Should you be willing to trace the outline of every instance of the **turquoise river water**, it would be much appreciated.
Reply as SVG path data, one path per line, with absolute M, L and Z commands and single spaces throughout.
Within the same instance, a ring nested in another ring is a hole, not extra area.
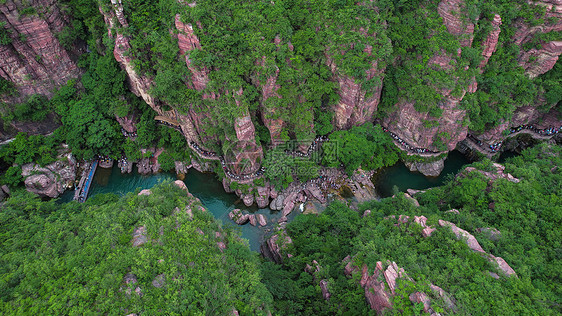
M 265 235 L 272 229 L 274 225 L 281 216 L 281 212 L 277 211 L 273 211 L 268 208 L 258 209 L 255 205 L 251 207 L 246 207 L 240 199 L 233 193 L 226 193 L 221 184 L 213 174 L 209 173 L 202 173 L 191 168 L 184 181 L 190 192 L 201 200 L 202 204 L 218 219 L 224 224 L 240 230 L 243 238 L 247 239 L 252 250 L 259 251 L 259 247 Z M 175 174 L 169 173 L 161 173 L 154 175 L 141 175 L 137 173 L 135 168 L 131 174 L 121 174 L 118 167 L 115 166 L 110 169 L 98 168 L 95 175 L 89 195 L 91 197 L 103 193 L 113 193 L 121 196 L 139 189 L 150 189 L 155 185 L 167 180 L 176 180 Z M 262 214 L 266 216 L 268 223 L 264 228 L 260 228 L 247 224 L 240 226 L 233 224 L 228 217 L 229 212 L 236 208 L 247 211 L 251 213 Z M 67 202 L 72 200 L 74 195 L 74 191 L 68 191 L 58 200 L 61 202 Z M 297 212 L 294 212 L 289 215 L 289 219 L 295 216 Z
M 250 248 L 255 251 L 259 251 L 259 247 L 265 235 L 269 233 L 281 215 L 281 211 L 273 211 L 268 208 L 259 209 L 255 206 L 246 207 L 240 199 L 233 193 L 226 193 L 221 184 L 212 173 L 201 173 L 191 169 L 184 180 L 189 191 L 195 196 L 200 199 L 203 205 L 218 219 L 224 224 L 241 230 L 242 237 L 248 240 Z M 445 169 L 439 177 L 433 178 L 428 178 L 417 172 L 410 172 L 401 162 L 380 172 L 375 179 L 375 186 L 381 197 L 391 196 L 393 186 L 397 186 L 400 191 L 404 191 L 409 188 L 416 189 L 424 189 L 442 184 L 447 175 L 456 173 L 461 167 L 470 162 L 459 152 L 453 151 L 445 162 Z M 137 173 L 135 168 L 131 174 L 121 174 L 117 166 L 110 169 L 98 168 L 88 197 L 103 193 L 113 193 L 121 196 L 139 189 L 148 189 L 159 183 L 168 180 L 176 180 L 176 176 L 171 173 L 162 173 L 154 175 L 141 175 Z M 228 217 L 228 213 L 235 208 L 245 210 L 251 213 L 259 213 L 266 216 L 268 224 L 265 228 L 252 227 L 249 223 L 242 226 L 235 225 Z M 75 191 L 67 191 L 58 201 L 67 202 L 72 200 Z M 300 212 L 294 210 L 289 217 L 290 219 Z

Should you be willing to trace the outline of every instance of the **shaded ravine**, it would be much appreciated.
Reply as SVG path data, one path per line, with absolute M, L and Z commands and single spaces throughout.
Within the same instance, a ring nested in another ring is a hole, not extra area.
M 438 177 L 427 177 L 420 173 L 410 171 L 401 161 L 391 167 L 386 168 L 378 172 L 373 179 L 377 193 L 383 198 L 393 196 L 393 187 L 396 186 L 400 192 L 404 192 L 408 189 L 412 189 L 421 190 L 442 185 L 448 176 L 456 174 L 463 166 L 470 163 L 468 159 L 458 151 L 451 151 L 445 161 L 444 169 Z
M 202 204 L 219 220 L 225 225 L 241 231 L 242 237 L 248 240 L 250 248 L 254 251 L 259 251 L 259 247 L 264 238 L 272 229 L 282 215 L 280 211 L 273 211 L 268 208 L 260 209 L 256 206 L 246 207 L 239 197 L 233 193 L 226 193 L 222 185 L 213 173 L 202 173 L 191 168 L 184 181 L 190 192 L 201 200 Z M 455 151 L 450 153 L 445 163 L 445 168 L 439 177 L 432 178 L 426 177 L 420 173 L 410 171 L 400 162 L 379 172 L 374 179 L 376 189 L 381 197 L 387 197 L 392 195 L 392 189 L 395 184 L 401 192 L 409 188 L 416 189 L 425 189 L 436 186 L 441 185 L 449 174 L 454 174 L 469 162 L 461 153 Z M 92 197 L 98 194 L 113 193 L 121 196 L 139 189 L 150 189 L 155 185 L 167 180 L 175 180 L 176 176 L 172 173 L 166 172 L 153 175 L 140 175 L 135 168 L 131 174 L 122 174 L 117 166 L 110 169 L 98 168 L 93 181 L 89 196 Z M 252 213 L 265 215 L 267 219 L 267 225 L 261 228 L 252 226 L 249 223 L 241 226 L 235 225 L 228 217 L 229 212 L 236 208 Z M 67 191 L 60 197 L 59 202 L 68 202 L 72 200 L 75 191 Z M 300 212 L 296 210 L 289 215 L 289 221 Z

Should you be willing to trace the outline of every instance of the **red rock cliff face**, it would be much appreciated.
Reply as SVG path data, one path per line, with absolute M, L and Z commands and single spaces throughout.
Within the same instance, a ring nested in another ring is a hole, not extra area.
M 436 120 L 431 118 L 428 113 L 420 113 L 414 109 L 415 100 L 400 100 L 397 105 L 398 110 L 383 120 L 383 124 L 390 130 L 414 147 L 425 148 L 436 151 L 440 150 L 433 144 L 436 137 L 441 138 L 448 151 L 453 150 L 458 142 L 467 137 L 467 127 L 462 124 L 467 113 L 458 107 L 467 89 L 458 95 L 453 95 L 450 89 L 439 89 L 438 91 L 443 97 L 438 106 L 442 111 L 441 117 Z M 438 6 L 438 11 L 449 33 L 457 36 L 462 47 L 470 46 L 472 44 L 474 27 L 462 13 L 464 4 L 463 0 L 442 0 Z M 457 56 L 451 56 L 443 51 L 434 55 L 428 62 L 429 66 L 435 69 L 445 71 L 452 70 L 451 62 L 461 54 L 460 49 Z M 436 127 L 426 127 L 425 121 L 437 121 Z M 443 137 L 439 135 L 448 135 Z
M 103 14 L 105 22 L 108 27 L 108 33 L 111 38 L 115 38 L 114 56 L 121 66 L 127 73 L 131 90 L 137 96 L 142 97 L 144 101 L 161 115 L 164 114 L 161 109 L 156 103 L 154 99 L 148 92 L 152 84 L 152 80 L 148 78 L 139 75 L 135 70 L 133 64 L 133 59 L 128 55 L 131 48 L 128 37 L 127 37 L 115 30 L 119 28 L 128 28 L 128 23 L 123 13 L 123 8 L 120 0 L 111 0 L 111 10 L 106 12 L 100 8 L 100 12 Z
M 521 51 L 518 58 L 520 66 L 524 68 L 526 73 L 531 79 L 552 69 L 562 53 L 562 41 L 554 41 L 541 43 L 539 48 L 532 48 L 526 51 L 523 48 L 525 43 L 529 43 L 536 36 L 541 33 L 545 33 L 562 30 L 562 0 L 546 0 L 544 1 L 529 1 L 529 3 L 546 7 L 545 24 L 539 25 L 533 27 L 522 22 L 516 24 L 517 30 L 512 39 L 515 44 L 521 47 Z M 535 106 L 525 106 L 517 109 L 510 120 L 506 120 L 497 126 L 479 135 L 480 139 L 488 143 L 493 143 L 504 140 L 505 136 L 501 133 L 507 129 L 525 124 L 532 124 L 540 128 L 545 128 L 549 126 L 557 126 L 560 122 L 556 119 L 558 114 L 555 109 L 547 113 L 540 112 Z M 497 43 L 497 38 L 499 35 L 499 26 L 493 30 L 484 43 Z M 546 102 L 541 95 L 537 100 L 537 104 L 545 104 Z M 486 62 L 491 54 L 487 55 L 487 46 L 485 45 L 484 54 Z M 501 19 L 496 15 L 493 25 L 499 24 L 496 21 Z
M 529 1 L 529 3 L 545 7 L 546 11 L 545 19 L 546 23 L 536 26 L 531 26 L 522 22 L 518 23 L 516 32 L 513 38 L 515 44 L 521 46 L 533 40 L 536 35 L 540 33 L 547 33 L 553 31 L 562 31 L 562 0 L 544 0 L 542 1 Z M 553 67 L 562 52 L 562 41 L 553 41 L 546 43 L 542 43 L 539 48 L 533 48 L 527 51 L 522 50 L 519 56 L 519 65 L 523 67 L 526 73 L 530 78 L 534 78 L 541 74 L 545 73 Z
M 483 58 L 479 66 L 481 70 L 487 65 L 488 61 L 492 55 L 496 50 L 497 45 L 501 31 L 500 27 L 502 23 L 501 17 L 496 13 L 491 23 L 492 25 L 492 30 L 483 43 L 484 48 L 482 54 Z
M 280 86 L 277 82 L 277 79 L 280 71 L 278 66 L 274 64 L 272 65 L 268 63 L 269 61 L 266 56 L 262 56 L 262 58 L 256 61 L 256 65 L 261 68 L 264 68 L 260 71 L 266 72 L 269 69 L 274 69 L 274 72 L 267 76 L 265 82 L 259 80 L 260 74 L 258 73 L 254 79 L 254 84 L 259 87 L 261 87 L 262 95 L 260 105 L 261 118 L 264 124 L 268 129 L 270 133 L 270 137 L 272 145 L 277 145 L 282 143 L 281 134 L 285 126 L 285 122 L 282 119 L 278 118 L 278 113 L 276 113 L 275 106 L 270 105 L 282 98 L 277 92 Z M 274 42 L 278 47 L 281 43 L 281 39 L 277 36 L 274 40 Z M 292 52 L 293 48 L 292 45 L 289 43 L 289 48 Z
M 0 8 L 0 22 L 5 23 L 4 28 L 11 33 L 12 43 L 7 45 L 0 45 L 0 77 L 15 83 L 20 94 L 19 98 L 4 101 L 15 102 L 20 101 L 31 94 L 41 94 L 50 97 L 54 89 L 71 79 L 79 76 L 81 72 L 75 63 L 76 57 L 73 53 L 64 49 L 54 35 L 63 29 L 69 21 L 67 16 L 62 13 L 55 0 L 31 0 L 25 5 L 8 0 Z M 30 6 L 34 7 L 38 14 L 23 16 L 21 10 Z
M 348 76 L 340 73 L 335 62 L 330 56 L 326 56 L 328 66 L 334 75 L 334 79 L 339 85 L 338 95 L 340 96 L 340 101 L 333 107 L 334 115 L 334 124 L 337 129 L 346 129 L 363 124 L 371 120 L 373 115 L 376 110 L 379 103 L 382 90 L 382 80 L 384 76 L 385 67 L 378 67 L 376 61 L 372 63 L 372 68 L 366 71 L 366 79 L 369 80 L 375 77 L 380 77 L 380 83 L 373 88 L 370 92 L 370 96 L 367 96 L 367 91 L 361 88 L 361 83 L 357 82 L 354 78 Z M 364 51 L 370 56 L 372 52 L 372 47 L 367 46 Z
M 112 35 L 113 30 L 128 27 L 128 23 L 120 0 L 112 0 L 112 5 L 108 13 L 100 9 L 108 26 L 110 36 L 115 38 L 115 44 L 114 55 L 116 59 L 127 73 L 132 92 L 141 97 L 160 115 L 177 121 L 188 142 L 193 141 L 204 147 L 211 142 L 217 142 L 216 135 L 207 135 L 206 128 L 209 124 L 224 124 L 224 122 L 214 122 L 211 114 L 207 111 L 197 110 L 193 106 L 185 113 L 181 113 L 175 109 L 164 111 L 162 101 L 158 100 L 151 96 L 149 91 L 154 84 L 152 78 L 138 74 L 133 65 L 134 61 L 130 55 L 131 46 L 128 37 L 121 34 L 117 31 Z M 190 58 L 190 52 L 203 49 L 192 25 L 182 21 L 181 16 L 177 14 L 174 21 L 175 30 L 170 32 L 177 33 L 178 46 L 181 57 L 185 62 L 191 74 L 191 79 L 187 88 L 202 92 L 202 99 L 209 101 L 208 107 L 212 107 L 214 102 L 235 102 L 243 114 L 232 122 L 236 138 L 227 140 L 233 143 L 244 143 L 244 147 L 233 146 L 234 153 L 233 160 L 239 161 L 246 157 L 253 162 L 260 160 L 263 155 L 260 147 L 255 144 L 255 129 L 246 106 L 239 99 L 244 94 L 242 89 L 233 94 L 225 90 L 209 91 L 208 87 L 210 70 L 205 67 L 199 67 L 194 65 Z M 195 3 L 189 4 L 192 8 Z M 199 28 L 203 27 L 198 23 Z M 225 159 L 230 156 L 226 155 Z

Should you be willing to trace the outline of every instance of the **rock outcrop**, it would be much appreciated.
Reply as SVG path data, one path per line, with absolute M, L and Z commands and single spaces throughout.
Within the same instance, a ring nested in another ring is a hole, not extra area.
M 546 11 L 544 19 L 550 21 L 544 24 L 533 26 L 528 24 L 521 20 L 516 23 L 517 30 L 513 36 L 514 44 L 524 48 L 524 45 L 533 41 L 536 36 L 541 33 L 556 32 L 562 31 L 562 3 L 558 0 L 545 0 L 541 1 L 528 1 L 531 4 L 545 7 Z M 562 41 L 552 41 L 550 42 L 542 42 L 538 47 L 536 46 L 528 50 L 522 49 L 518 58 L 519 65 L 525 69 L 525 72 L 531 79 L 550 70 L 554 65 L 562 52 Z
M 76 162 L 72 154 L 67 154 L 64 156 L 59 157 L 59 160 L 44 167 L 31 163 L 22 166 L 22 174 L 26 188 L 30 192 L 34 193 L 42 197 L 56 198 L 68 188 L 72 187 L 76 177 Z
M 432 162 L 419 162 L 405 161 L 404 163 L 410 171 L 416 171 L 421 173 L 426 176 L 433 177 L 438 177 L 441 172 L 444 168 L 444 162 L 446 159 L 446 157 Z
M 500 15 L 495 14 L 493 19 L 491 23 L 492 25 L 492 31 L 488 35 L 482 45 L 484 48 L 482 54 L 483 58 L 480 63 L 479 67 L 481 71 L 487 65 L 488 61 L 492 55 L 496 50 L 499 38 L 501 31 L 500 27 L 502 22 Z
M 460 93 L 449 87 L 445 88 L 434 87 L 442 97 L 437 106 L 442 114 L 437 118 L 432 117 L 428 112 L 419 113 L 414 106 L 416 101 L 410 100 L 399 100 L 396 111 L 383 120 L 383 124 L 391 131 L 413 147 L 425 148 L 434 151 L 452 151 L 458 143 L 466 138 L 468 130 L 462 123 L 467 113 L 458 106 L 463 98 L 468 88 L 468 84 L 464 87 L 457 77 L 451 77 L 450 81 L 459 86 Z M 461 46 L 455 57 L 443 50 L 437 53 L 426 63 L 431 68 L 449 75 L 456 67 L 457 59 L 460 55 L 463 47 L 471 46 L 473 38 L 474 26 L 463 12 L 464 0 L 442 0 L 438 6 L 438 11 L 448 32 L 458 38 Z M 436 138 L 440 140 L 444 147 L 435 145 Z M 434 122 L 431 127 L 427 127 L 427 122 Z
M 279 264 L 283 263 L 286 258 L 290 258 L 293 256 L 291 254 L 287 253 L 287 249 L 292 242 L 292 240 L 285 231 L 284 226 L 279 226 L 271 237 L 267 239 L 265 243 L 260 246 L 262 254 L 267 257 Z
M 475 237 L 473 235 L 462 229 L 457 227 L 456 225 L 450 222 L 439 220 L 439 226 L 447 226 L 451 228 L 451 229 L 458 239 L 464 240 L 470 249 L 476 252 L 480 253 L 489 261 L 496 264 L 498 268 L 504 275 L 509 276 L 513 276 L 517 277 L 516 273 L 507 263 L 503 258 L 492 255 L 485 252 L 479 244 Z
M 479 253 L 490 262 L 497 264 L 499 270 L 507 276 L 516 275 L 515 271 L 500 257 L 495 257 L 494 255 L 486 253 L 480 245 L 475 237 L 467 231 L 460 228 L 453 223 L 442 220 L 437 221 L 441 227 L 449 227 L 451 230 L 459 240 L 463 240 L 472 251 Z M 434 227 L 427 225 L 427 218 L 424 216 L 414 216 L 412 221 L 410 220 L 410 216 L 400 215 L 397 218 L 395 215 L 386 216 L 385 219 L 392 219 L 398 221 L 394 226 L 409 225 L 413 222 L 420 225 L 422 228 L 421 234 L 425 237 L 430 237 L 436 229 Z M 385 275 L 390 286 L 392 280 L 395 279 L 398 272 L 397 267 L 393 266 L 393 268 L 386 271 Z M 346 266 L 346 275 L 352 272 L 354 268 Z M 393 293 L 393 288 L 391 285 L 390 289 Z M 455 211 L 459 212 L 454 209 L 447 212 Z M 488 232 L 488 230 L 480 230 L 484 231 Z
M 245 224 L 249 221 L 250 217 L 250 215 L 248 214 L 243 214 L 241 210 L 239 209 L 233 209 L 229 214 L 229 218 L 235 222 L 236 224 L 241 225 Z
M 478 172 L 485 176 L 487 178 L 492 182 L 500 178 L 506 179 L 511 182 L 515 183 L 519 183 L 520 181 L 519 179 L 514 177 L 509 173 L 505 173 L 505 166 L 502 165 L 497 163 L 493 163 L 492 165 L 495 169 L 495 171 L 489 171 L 479 170 L 473 167 L 469 167 L 465 168 L 463 173 Z
M 134 232 L 133 231 L 132 246 L 135 247 L 139 247 L 143 245 L 148 242 L 148 238 L 146 234 L 147 234 L 145 226 L 141 226 L 137 228 L 136 228 Z
M 350 277 L 357 273 L 361 273 L 361 277 L 359 282 L 361 287 L 365 288 L 365 298 L 370 307 L 379 315 L 385 315 L 392 307 L 392 297 L 396 294 L 397 280 L 402 279 L 414 283 L 414 281 L 407 275 L 405 271 L 394 262 L 388 261 L 384 265 L 380 260 L 376 264 L 372 276 L 369 272 L 367 264 L 363 264 L 361 268 L 355 265 L 351 257 L 347 256 L 343 261 L 345 265 L 345 274 Z M 431 301 L 428 295 L 422 292 L 414 292 L 409 294 L 409 298 L 412 303 L 423 303 L 425 312 L 431 315 L 439 315 L 432 310 L 431 305 Z M 386 269 L 383 268 L 386 264 Z
M 51 97 L 54 89 L 64 84 L 69 80 L 77 77 L 82 73 L 76 63 L 78 54 L 84 51 L 77 48 L 65 49 L 56 37 L 57 33 L 69 26 L 69 17 L 62 11 L 58 1 L 54 0 L 34 0 L 25 2 L 10 0 L 5 0 L 0 7 L 0 23 L 4 24 L 3 28 L 9 32 L 11 44 L 0 45 L 0 77 L 14 83 L 19 93 L 19 97 L 4 101 L 20 101 L 33 94 L 39 94 Z M 29 9 L 30 6 L 36 14 L 23 14 L 24 9 Z

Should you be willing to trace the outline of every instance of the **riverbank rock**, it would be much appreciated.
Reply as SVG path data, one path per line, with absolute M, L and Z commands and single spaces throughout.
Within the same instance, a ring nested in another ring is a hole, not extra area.
M 230 181 L 229 179 L 225 177 L 222 181 L 223 189 L 224 189 L 226 193 L 233 193 L 234 191 L 234 190 L 230 188 Z
M 126 160 L 121 160 L 121 158 L 118 162 L 118 168 L 120 168 L 122 174 L 129 173 L 131 173 L 133 169 L 133 162 L 129 161 L 128 159 Z
M 248 207 L 249 207 L 253 204 L 254 200 L 254 196 L 251 194 L 246 194 L 241 196 L 243 203 Z
M 441 173 L 444 168 L 444 162 L 447 157 L 433 162 L 413 162 L 405 161 L 404 163 L 409 170 L 414 172 L 416 171 L 421 173 L 426 176 L 431 177 L 437 177 Z
M 233 209 L 229 214 L 229 218 L 239 225 L 242 225 L 248 222 L 249 220 L 249 214 L 243 214 L 241 210 L 239 209 Z
M 23 165 L 22 168 L 22 176 L 24 179 L 25 186 L 28 191 L 43 197 L 55 198 L 64 192 L 67 188 L 72 187 L 74 181 L 76 177 L 76 162 L 73 156 L 70 153 L 58 158 L 60 159 L 44 167 L 32 163 Z
M 186 175 L 191 167 L 192 167 L 192 165 L 182 161 L 174 161 L 175 168 L 176 174 L 180 175 L 181 174 Z
M 404 193 L 405 198 L 412 202 L 415 207 L 419 207 L 420 205 L 418 201 L 409 194 L 408 193 Z
M 152 148 L 146 149 L 144 148 L 140 150 L 144 158 L 140 159 L 137 163 L 137 167 L 138 173 L 143 175 L 152 174 L 157 174 L 160 170 L 160 165 L 158 162 L 158 156 L 165 150 L 162 148 Z M 149 157 L 144 157 L 151 152 L 153 154 Z
M 421 193 L 423 193 L 427 191 L 425 190 L 419 190 L 411 189 L 407 189 L 406 191 L 410 196 L 414 197 L 416 194 Z
M 275 211 L 283 209 L 283 202 L 285 198 L 286 197 L 282 194 L 280 194 L 270 202 L 270 209 Z
M 99 167 L 108 169 L 112 168 L 114 164 L 114 160 L 112 159 L 103 159 L 99 161 L 98 165 Z
M 138 196 L 147 196 L 152 194 L 151 190 L 147 189 L 143 189 L 145 190 L 141 190 L 138 194 Z
M 174 184 L 179 188 L 187 192 L 188 190 L 188 189 L 184 182 L 180 180 L 176 180 L 175 182 L 174 180 Z

